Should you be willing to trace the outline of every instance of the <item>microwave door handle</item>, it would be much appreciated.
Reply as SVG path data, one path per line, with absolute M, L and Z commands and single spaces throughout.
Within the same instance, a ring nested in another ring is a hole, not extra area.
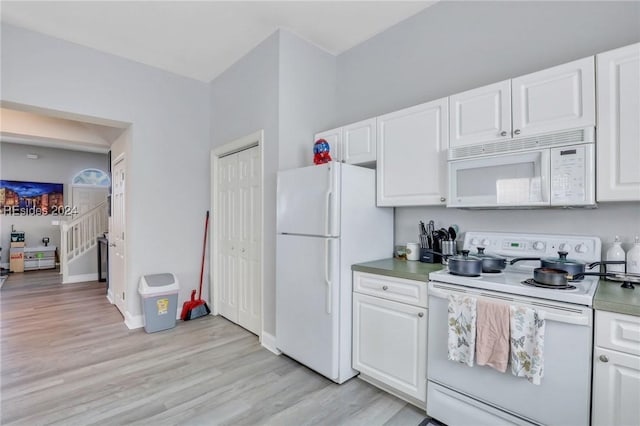
M 543 203 L 550 204 L 550 189 L 551 181 L 550 150 L 546 149 L 541 152 L 541 163 L 540 167 L 541 179 L 541 194 Z

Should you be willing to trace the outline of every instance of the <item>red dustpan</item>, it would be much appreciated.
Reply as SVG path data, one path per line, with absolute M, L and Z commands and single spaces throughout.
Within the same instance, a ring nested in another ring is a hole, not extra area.
M 209 218 L 209 211 L 206 212 L 204 238 L 202 258 L 199 291 L 198 297 L 196 300 L 196 289 L 192 290 L 191 296 L 191 300 L 184 302 L 180 318 L 185 321 L 208 315 L 211 312 L 205 301 L 202 298 L 202 288 L 206 247 Z

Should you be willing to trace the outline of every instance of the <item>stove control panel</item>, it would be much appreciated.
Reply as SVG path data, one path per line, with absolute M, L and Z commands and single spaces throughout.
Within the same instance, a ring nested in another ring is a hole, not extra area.
M 484 232 L 470 231 L 465 233 L 464 248 L 469 250 L 471 254 L 476 253 L 478 247 L 485 247 L 485 253 L 495 254 L 510 258 L 517 257 L 542 257 L 557 258 L 559 250 L 568 252 L 568 258 L 575 259 L 585 262 L 595 262 L 601 260 L 601 242 L 599 237 L 593 236 L 564 235 L 550 234 L 527 234 L 499 232 Z

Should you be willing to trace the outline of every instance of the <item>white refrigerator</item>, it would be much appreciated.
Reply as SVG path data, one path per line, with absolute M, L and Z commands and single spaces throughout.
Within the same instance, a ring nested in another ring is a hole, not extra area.
M 277 183 L 276 318 L 276 347 L 285 354 L 337 383 L 341 383 L 358 374 L 351 366 L 352 298 L 351 264 L 391 257 L 393 253 L 393 208 L 376 208 L 375 170 L 341 163 L 330 162 L 325 164 L 278 172 Z

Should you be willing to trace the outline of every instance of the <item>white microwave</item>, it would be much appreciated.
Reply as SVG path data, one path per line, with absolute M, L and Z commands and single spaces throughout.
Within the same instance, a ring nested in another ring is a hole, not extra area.
M 533 147 L 520 145 L 516 153 L 505 150 L 482 155 L 472 154 L 466 158 L 450 160 L 448 164 L 449 180 L 449 194 L 447 207 L 466 208 L 501 208 L 595 206 L 595 144 L 592 138 L 581 138 L 580 143 L 564 144 L 570 141 L 560 141 L 556 138 L 545 147 L 540 147 L 540 141 L 532 143 Z

